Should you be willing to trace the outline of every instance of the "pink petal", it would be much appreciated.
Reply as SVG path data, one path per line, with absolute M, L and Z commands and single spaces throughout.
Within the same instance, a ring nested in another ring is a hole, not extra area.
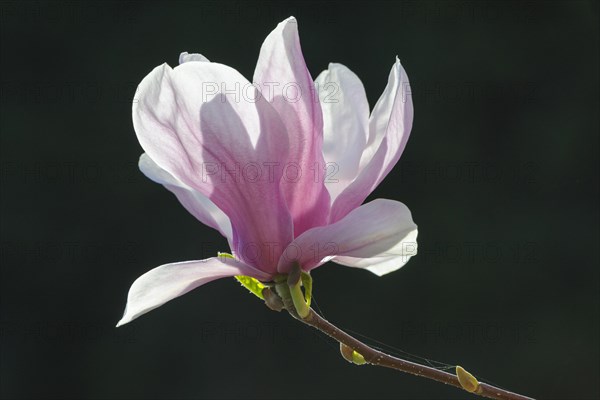
M 297 261 L 304 270 L 312 270 L 332 258 L 340 263 L 371 270 L 377 273 L 385 268 L 376 268 L 379 264 L 386 263 L 387 273 L 392 269 L 388 262 L 394 257 L 394 270 L 405 264 L 412 255 L 416 254 L 416 245 L 417 227 L 412 220 L 411 213 L 405 205 L 396 201 L 384 199 L 378 199 L 359 207 L 352 211 L 340 221 L 327 226 L 313 228 L 294 240 L 283 253 L 278 266 L 279 272 L 284 273 L 288 271 L 293 261 Z
M 333 205 L 331 213 L 330 221 L 338 221 L 363 202 L 367 197 L 380 183 L 398 161 L 408 141 L 413 119 L 413 107 L 408 78 L 398 58 L 391 71 L 387 86 L 374 108 L 369 123 L 369 135 L 366 148 L 362 155 L 359 167 L 360 171 L 355 181 L 350 185 L 338 196 Z
M 324 183 L 331 197 L 332 201 L 355 179 L 359 171 L 359 165 L 367 140 L 369 113 L 369 107 L 364 87 L 359 78 L 349 69 L 341 64 L 330 63 L 329 68 L 321 73 L 314 82 L 317 86 L 323 114 L 324 124 L 324 138 L 323 149 L 324 159 L 329 165 Z
M 244 262 L 268 272 L 274 272 L 282 250 L 292 239 L 292 221 L 279 187 L 281 170 L 272 165 L 283 165 L 287 159 L 288 145 L 284 127 L 278 114 L 264 99 L 256 95 L 248 81 L 235 70 L 222 64 L 206 62 L 187 62 L 173 69 L 165 64 L 154 69 L 140 84 L 133 106 L 133 124 L 140 143 L 148 155 L 159 167 L 184 184 L 207 197 L 228 216 L 232 224 L 233 250 Z M 246 101 L 243 95 L 252 96 L 256 101 Z M 232 94 L 221 94 L 221 90 L 234 90 Z M 235 90 L 244 87 L 251 90 Z
M 182 262 L 163 265 L 149 271 L 138 278 L 132 285 L 128 294 L 126 309 L 122 318 L 118 323 L 117 327 L 123 325 L 179 296 L 216 279 L 238 275 L 248 275 L 264 281 L 269 280 L 270 276 L 238 261 L 228 258 L 210 258 L 205 260 Z
M 263 95 L 271 101 L 285 125 L 289 139 L 289 158 L 286 163 L 286 173 L 282 182 L 282 189 L 294 223 L 294 235 L 297 236 L 311 227 L 325 224 L 328 218 L 330 201 L 328 193 L 323 182 L 325 166 L 322 151 L 322 135 L 323 123 L 321 110 L 313 81 L 304 61 L 300 45 L 296 20 L 292 17 L 280 23 L 268 36 L 262 46 L 254 75 L 254 82 L 261 88 Z
M 219 231 L 229 242 L 232 246 L 232 233 L 231 222 L 225 213 L 221 210 L 207 197 L 186 185 L 158 166 L 145 152 L 139 159 L 139 168 L 147 177 L 155 182 L 163 185 L 174 194 L 183 206 L 195 217 L 202 223 Z

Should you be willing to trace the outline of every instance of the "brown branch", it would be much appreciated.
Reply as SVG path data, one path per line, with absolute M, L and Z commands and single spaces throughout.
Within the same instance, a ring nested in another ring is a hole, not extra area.
M 323 318 L 311 309 L 307 317 L 303 319 L 298 316 L 294 311 L 287 308 L 292 316 L 306 324 L 315 328 L 331 337 L 340 343 L 347 346 L 363 356 L 366 362 L 370 364 L 394 369 L 454 386 L 480 396 L 494 399 L 505 400 L 533 400 L 532 398 L 505 390 L 488 384 L 479 382 L 469 374 L 461 369 L 462 378 L 469 381 L 461 383 L 457 375 L 394 357 L 372 348 L 341 330 Z

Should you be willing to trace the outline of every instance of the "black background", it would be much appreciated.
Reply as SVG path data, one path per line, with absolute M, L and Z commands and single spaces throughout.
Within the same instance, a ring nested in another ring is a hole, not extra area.
M 113 328 L 122 313 L 130 283 L 144 272 L 163 263 L 205 258 L 228 249 L 225 239 L 190 216 L 168 191 L 144 178 L 135 165 L 142 151 L 132 128 L 130 108 L 135 87 L 151 69 L 165 61 L 175 67 L 180 51 L 200 52 L 251 77 L 262 40 L 280 21 L 291 15 L 297 16 L 305 58 L 314 77 L 332 61 L 347 65 L 362 78 L 372 107 L 382 91 L 395 56 L 399 56 L 411 79 L 415 111 L 414 129 L 401 161 L 371 196 L 400 200 L 409 206 L 419 227 L 419 254 L 398 272 L 379 278 L 367 272 L 328 263 L 314 272 L 316 301 L 327 318 L 343 327 L 395 348 L 445 363 L 462 365 L 483 379 L 538 398 L 574 399 L 599 397 L 598 296 L 598 7 L 596 2 L 486 2 L 464 1 L 334 3 L 330 2 L 172 2 L 146 2 L 1 2 L 1 373 L 1 397 L 100 398 L 470 398 L 466 392 L 383 368 L 351 366 L 339 356 L 335 344 L 283 314 L 272 312 L 232 280 L 215 281 L 121 328 Z

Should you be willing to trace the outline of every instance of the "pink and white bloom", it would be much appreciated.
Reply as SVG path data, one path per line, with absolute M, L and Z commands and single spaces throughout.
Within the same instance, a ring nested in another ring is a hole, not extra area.
M 162 265 L 139 277 L 129 291 L 126 310 L 119 326 L 199 286 L 219 278 L 246 275 L 267 283 L 277 274 L 286 274 L 294 261 L 308 272 L 330 260 L 343 265 L 366 269 L 380 276 L 400 268 L 416 253 L 417 228 L 407 207 L 398 201 L 379 199 L 361 205 L 395 165 L 403 152 L 412 126 L 413 108 L 406 74 L 398 59 L 392 67 L 386 88 L 370 113 L 364 88 L 359 78 L 344 65 L 333 63 L 313 81 L 303 58 L 295 18 L 289 18 L 278 25 L 266 38 L 261 48 L 252 84 L 232 67 L 210 61 L 200 54 L 181 53 L 179 66 L 159 65 L 140 82 L 133 104 L 133 125 L 144 152 L 138 166 L 146 176 L 174 193 L 184 207 L 201 222 L 219 231 L 228 241 L 235 258 L 220 257 Z

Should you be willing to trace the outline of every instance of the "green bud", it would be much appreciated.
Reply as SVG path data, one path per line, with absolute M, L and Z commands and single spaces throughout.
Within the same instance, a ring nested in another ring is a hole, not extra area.
M 366 361 L 362 355 L 350 347 L 342 343 L 340 343 L 340 352 L 344 359 L 345 359 L 349 362 L 353 363 L 357 365 L 362 365 L 366 364 Z

